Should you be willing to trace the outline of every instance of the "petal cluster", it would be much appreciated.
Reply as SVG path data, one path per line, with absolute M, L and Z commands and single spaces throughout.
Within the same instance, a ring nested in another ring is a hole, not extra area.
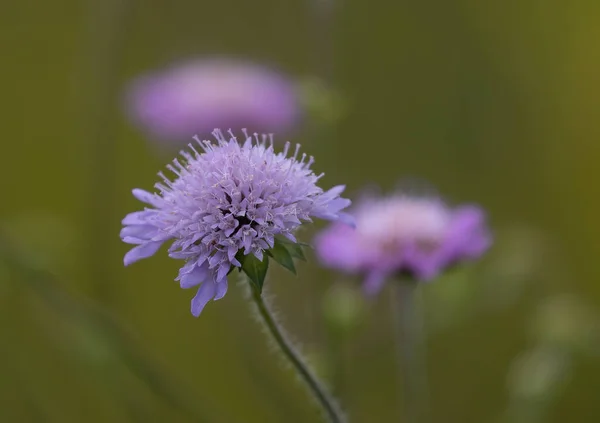
M 124 218 L 121 236 L 124 242 L 137 245 L 124 256 L 125 266 L 152 255 L 167 241 L 172 241 L 169 251 L 169 257 L 186 260 L 177 278 L 182 288 L 200 287 L 192 302 L 192 313 L 197 317 L 209 300 L 222 298 L 227 291 L 227 275 L 233 267 L 241 267 L 239 256 L 251 254 L 262 261 L 264 252 L 274 246 L 275 236 L 283 236 L 295 243 L 294 231 L 304 222 L 309 222 L 314 217 L 332 220 L 340 219 L 349 222 L 351 218 L 340 211 L 350 205 L 350 201 L 339 197 L 345 186 L 337 186 L 325 192 L 316 184 L 322 175 L 315 175 L 311 168 L 314 159 L 303 154 L 299 158 L 299 144 L 290 156 L 290 144 L 286 143 L 282 153 L 275 153 L 271 136 L 249 136 L 244 129 L 245 140 L 240 144 L 230 130 L 228 138 L 220 130 L 214 130 L 215 143 L 200 141 L 196 136 L 197 146 L 190 144 L 190 151 L 181 151 L 182 159 L 176 159 L 167 167 L 175 176 L 173 180 L 159 173 L 163 181 L 155 185 L 157 192 L 152 193 L 139 189 L 132 190 L 135 197 L 148 205 L 144 210 L 131 213 Z
M 365 278 L 365 291 L 370 294 L 377 293 L 387 278 L 400 274 L 407 274 L 418 280 L 429 280 L 436 276 L 446 268 L 460 261 L 478 258 L 487 250 L 491 242 L 491 237 L 487 228 L 483 211 L 479 207 L 470 205 L 452 209 L 437 198 L 410 197 L 404 194 L 381 198 L 372 198 L 364 201 L 355 209 L 356 229 L 335 223 L 317 236 L 315 244 L 317 254 L 324 265 L 351 273 L 362 274 Z
M 127 99 L 128 112 L 134 122 L 142 128 L 154 138 L 167 141 L 187 140 L 191 134 L 208 134 L 216 127 L 248 127 L 255 131 L 274 132 L 287 132 L 297 123 L 300 113 L 299 102 L 294 84 L 280 73 L 265 67 L 232 59 L 216 58 L 191 61 L 174 66 L 165 70 L 143 76 L 134 81 L 129 89 Z

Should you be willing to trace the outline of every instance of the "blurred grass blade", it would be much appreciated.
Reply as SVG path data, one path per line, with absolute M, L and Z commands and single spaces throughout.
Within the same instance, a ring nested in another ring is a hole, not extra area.
M 207 402 L 188 394 L 189 390 L 180 381 L 176 381 L 162 370 L 159 365 L 148 358 L 136 344 L 131 333 L 122 326 L 108 311 L 89 301 L 81 298 L 75 298 L 65 291 L 55 275 L 50 272 L 35 265 L 33 261 L 28 259 L 10 244 L 4 234 L 0 234 L 0 259 L 5 261 L 10 271 L 13 271 L 52 308 L 66 319 L 71 319 L 91 328 L 101 336 L 133 374 L 146 384 L 155 395 L 161 398 L 173 408 L 182 412 L 196 422 L 207 422 L 224 421 L 221 417 L 216 419 L 206 417 L 207 413 Z

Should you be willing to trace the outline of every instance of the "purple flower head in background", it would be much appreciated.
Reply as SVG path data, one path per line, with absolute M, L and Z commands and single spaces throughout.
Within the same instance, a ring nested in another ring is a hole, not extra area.
M 124 242 L 137 245 L 124 256 L 125 266 L 153 255 L 165 241 L 173 241 L 169 249 L 169 257 L 186 260 L 177 278 L 182 288 L 200 287 L 192 301 L 192 314 L 197 317 L 209 300 L 222 298 L 227 290 L 227 275 L 230 270 L 241 266 L 240 259 L 250 254 L 262 261 L 264 252 L 274 247 L 275 235 L 280 235 L 295 243 L 294 231 L 304 222 L 310 222 L 312 217 L 351 222 L 351 218 L 340 211 L 350 205 L 350 200 L 339 197 L 345 186 L 337 186 L 325 192 L 316 184 L 322 175 L 315 175 L 311 169 L 313 158 L 299 157 L 299 144 L 295 149 L 292 156 L 288 157 L 290 146 L 288 141 L 281 153 L 275 153 L 271 136 L 250 137 L 244 129 L 245 143 L 239 144 L 231 131 L 229 139 L 218 129 L 213 134 L 218 143 L 197 140 L 200 153 L 190 144 L 191 152 L 181 151 L 182 160 L 176 159 L 167 167 L 175 176 L 173 181 L 159 173 L 164 182 L 155 184 L 158 193 L 150 193 L 140 189 L 133 189 L 134 197 L 149 205 L 144 210 L 131 213 L 123 219 L 123 228 L 120 235 Z
M 287 132 L 297 123 L 300 114 L 297 94 L 293 82 L 287 79 L 283 75 L 265 67 L 231 59 L 199 59 L 169 68 L 163 71 L 141 77 L 134 82 L 128 92 L 127 99 L 128 112 L 134 122 L 154 138 L 173 142 L 187 140 L 192 134 L 207 134 L 217 127 L 247 127 L 259 132 Z
M 491 242 L 491 237 L 486 226 L 484 212 L 478 207 L 469 205 L 452 209 L 438 198 L 415 197 L 400 194 L 387 197 L 366 199 L 355 209 L 353 215 L 356 220 L 356 230 L 335 223 L 317 236 L 315 246 L 317 254 L 324 265 L 350 273 L 359 274 L 365 277 L 364 289 L 367 294 L 374 294 L 378 292 L 387 278 L 402 274 L 406 274 L 417 280 L 430 280 L 452 265 L 465 260 L 478 258 L 487 250 Z

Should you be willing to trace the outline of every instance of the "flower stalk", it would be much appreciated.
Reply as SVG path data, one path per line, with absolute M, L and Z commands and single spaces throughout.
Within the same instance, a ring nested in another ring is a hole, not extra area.
M 403 423 L 416 423 L 424 421 L 428 405 L 427 373 L 424 361 L 425 351 L 424 328 L 417 300 L 416 291 L 418 282 L 410 280 L 402 280 L 393 285 L 392 301 L 391 308 L 394 322 L 398 369 L 400 378 L 402 382 L 403 402 Z
M 345 423 L 346 421 L 341 410 L 340 410 L 335 401 L 328 393 L 323 385 L 309 367 L 306 361 L 287 338 L 284 331 L 277 322 L 272 312 L 259 291 L 254 285 L 251 284 L 251 298 L 255 306 L 262 323 L 282 353 L 292 366 L 295 371 L 305 384 L 315 401 L 319 404 L 330 423 Z

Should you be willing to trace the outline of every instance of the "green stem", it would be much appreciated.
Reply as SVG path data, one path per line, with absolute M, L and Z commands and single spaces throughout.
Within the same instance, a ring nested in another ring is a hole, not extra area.
M 331 390 L 335 396 L 343 400 L 344 394 L 344 377 L 345 373 L 344 340 L 339 336 L 335 336 L 338 334 L 329 334 L 328 341 L 327 357 L 330 371 L 331 371 Z
M 345 423 L 345 418 L 335 402 L 329 395 L 305 362 L 298 351 L 296 351 L 292 344 L 286 337 L 283 330 L 279 326 L 261 295 L 253 286 L 252 289 L 252 298 L 263 323 L 281 351 L 307 386 L 310 392 L 323 409 L 330 423 Z
M 336 0 L 312 0 L 314 19 L 314 34 L 315 70 L 327 85 L 331 85 L 334 72 L 334 55 L 335 51 L 334 40 L 334 16 L 336 4 Z
M 129 22 L 133 12 L 134 2 L 130 0 L 87 0 L 86 34 L 82 37 L 83 41 L 81 56 L 84 60 L 82 64 L 83 86 L 79 89 L 82 93 L 80 108 L 82 127 L 82 135 L 85 139 L 87 174 L 85 212 L 87 216 L 88 231 L 87 236 L 92 241 L 88 243 L 87 250 L 89 277 L 96 298 L 105 302 L 111 302 L 114 298 L 110 281 L 114 280 L 111 270 L 114 266 L 114 257 L 107 253 L 114 250 L 114 233 L 112 229 L 107 230 L 107 222 L 117 222 L 116 212 L 115 188 L 117 181 L 117 140 L 118 130 L 116 113 L 119 109 L 119 76 L 125 56 Z
M 424 362 L 425 356 L 424 333 L 423 326 L 416 299 L 416 292 L 417 282 L 411 281 L 395 281 L 392 296 L 392 312 L 395 326 L 397 357 L 398 368 L 402 382 L 404 400 L 403 405 L 403 423 L 415 423 L 426 419 L 427 403 L 427 374 Z

